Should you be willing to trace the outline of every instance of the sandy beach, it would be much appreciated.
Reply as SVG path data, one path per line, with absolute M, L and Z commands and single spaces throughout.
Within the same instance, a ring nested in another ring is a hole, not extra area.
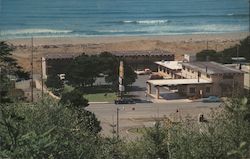
M 38 38 L 34 37 L 34 46 L 35 68 L 35 72 L 38 72 L 40 67 L 38 62 L 40 58 L 45 55 L 52 54 L 82 54 L 80 53 L 95 54 L 100 53 L 105 51 L 112 52 L 122 52 L 126 53 L 126 51 L 145 51 L 162 50 L 174 54 L 178 60 L 182 55 L 186 53 L 190 54 L 194 54 L 202 50 L 207 49 L 213 49 L 219 51 L 232 46 L 239 43 L 243 39 L 247 37 L 250 33 L 244 32 L 242 33 L 211 34 L 207 35 L 204 34 L 200 35 L 182 35 L 154 36 L 124 36 L 102 37 L 74 37 L 70 38 L 66 37 L 59 38 Z M 31 39 L 13 39 L 7 41 L 15 46 L 16 48 L 13 55 L 18 61 L 27 71 L 30 70 Z

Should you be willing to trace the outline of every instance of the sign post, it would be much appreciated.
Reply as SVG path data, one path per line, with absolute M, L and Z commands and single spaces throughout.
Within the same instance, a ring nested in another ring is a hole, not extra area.
M 119 87 L 120 97 L 122 100 L 123 96 L 123 92 L 125 91 L 124 82 L 124 65 L 123 61 L 120 61 L 119 72 Z

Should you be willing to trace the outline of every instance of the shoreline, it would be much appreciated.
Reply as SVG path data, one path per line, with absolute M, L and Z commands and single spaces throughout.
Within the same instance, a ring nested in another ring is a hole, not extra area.
M 83 37 L 37 37 L 39 38 L 34 37 L 34 46 L 51 45 L 59 45 L 70 44 L 74 45 L 85 44 L 98 44 L 119 43 L 133 41 L 155 40 L 165 42 L 191 42 L 212 41 L 221 42 L 230 40 L 231 41 L 237 41 L 241 40 L 245 38 L 249 35 L 249 32 L 235 32 L 233 33 L 229 33 L 207 34 L 191 34 L 169 35 L 135 35 L 127 36 L 129 35 L 123 36 L 105 36 Z M 14 45 L 23 45 L 30 46 L 31 44 L 31 38 L 17 38 L 15 39 L 10 39 L 4 40 L 13 44 Z

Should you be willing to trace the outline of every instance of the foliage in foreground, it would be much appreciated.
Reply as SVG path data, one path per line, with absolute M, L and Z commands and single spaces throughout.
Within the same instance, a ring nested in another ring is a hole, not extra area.
M 43 102 L 31 104 L 16 104 L 18 103 L 1 105 L 0 120 L 0 158 L 74 158 L 96 158 L 100 151 L 103 142 L 98 134 L 100 130 L 100 124 L 95 117 L 94 114 L 83 109 L 79 110 L 75 110 L 70 107 L 48 100 Z
M 185 120 L 178 124 L 165 126 L 157 122 L 155 126 L 152 129 L 146 130 L 142 138 L 135 142 L 129 143 L 130 145 L 127 152 L 129 157 L 127 158 L 160 158 L 165 159 L 169 158 L 186 159 L 201 159 L 199 158 L 208 159 L 229 159 L 242 158 L 240 159 L 250 158 L 250 123 L 248 119 L 248 115 L 250 112 L 250 104 L 246 102 L 246 98 L 242 100 L 238 99 L 233 99 L 224 105 L 225 109 L 221 111 L 216 110 L 210 115 L 211 121 L 198 123 L 197 121 Z
M 20 79 L 28 79 L 29 77 L 29 73 L 24 71 L 23 68 L 18 65 L 17 60 L 12 57 L 12 52 L 13 52 L 15 48 L 11 45 L 4 41 L 0 41 L 0 103 L 8 103 L 12 102 L 13 98 L 15 98 L 10 92 L 13 87 L 12 85 L 11 87 L 11 79 L 19 78 Z
M 249 102 L 245 99 L 233 99 L 224 104 L 224 109 L 215 110 L 210 116 L 208 122 L 199 122 L 187 119 L 177 124 L 162 123 L 157 121 L 154 127 L 145 130 L 143 136 L 134 141 L 127 141 L 114 138 L 104 138 L 99 135 L 100 130 L 100 124 L 96 119 L 93 113 L 87 112 L 81 107 L 74 106 L 74 104 L 63 104 L 54 102 L 50 100 L 34 104 L 15 104 L 1 105 L 0 122 L 0 158 L 74 158 L 97 158 L 142 159 L 152 159 L 157 158 L 166 159 L 170 158 L 183 159 L 198 159 L 202 158 L 207 159 L 232 159 L 237 158 L 244 159 L 250 157 L 250 124 L 249 120 L 250 106 Z

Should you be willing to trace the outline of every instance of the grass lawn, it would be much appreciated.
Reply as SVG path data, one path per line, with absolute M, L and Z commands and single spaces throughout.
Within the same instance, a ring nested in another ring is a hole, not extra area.
M 90 94 L 84 95 L 85 98 L 89 100 L 89 102 L 113 102 L 117 97 L 115 93 L 114 92 L 112 93 L 100 93 Z

